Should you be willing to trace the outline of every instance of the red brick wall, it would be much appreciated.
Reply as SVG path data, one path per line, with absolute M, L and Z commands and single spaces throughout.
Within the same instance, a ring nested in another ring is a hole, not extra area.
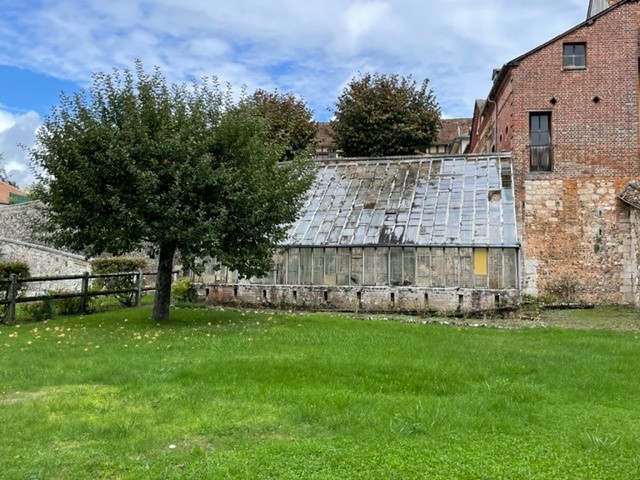
M 9 203 L 9 194 L 12 193 L 20 195 L 25 195 L 25 193 L 19 189 L 0 180 L 0 203 Z
M 638 271 L 630 272 L 629 265 L 635 263 L 628 240 L 630 233 L 629 208 L 616 198 L 617 193 L 628 180 L 640 179 L 638 74 L 640 5 L 636 0 L 623 4 L 600 17 L 520 59 L 506 74 L 496 93 L 498 108 L 498 151 L 512 151 L 514 166 L 514 184 L 521 242 L 525 292 L 543 294 L 551 284 L 566 274 L 574 278 L 584 298 L 595 302 L 632 302 Z M 547 111 L 551 113 L 551 132 L 554 151 L 554 167 L 552 172 L 529 172 L 529 115 L 531 111 Z M 564 70 L 562 66 L 562 50 L 564 42 L 586 42 L 586 70 Z M 477 139 L 472 139 L 476 149 L 483 143 Z

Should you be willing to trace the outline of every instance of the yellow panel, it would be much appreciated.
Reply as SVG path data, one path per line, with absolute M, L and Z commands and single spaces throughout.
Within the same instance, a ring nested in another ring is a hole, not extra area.
M 485 248 L 477 248 L 473 250 L 474 264 L 474 275 L 487 275 L 487 256 L 488 250 Z

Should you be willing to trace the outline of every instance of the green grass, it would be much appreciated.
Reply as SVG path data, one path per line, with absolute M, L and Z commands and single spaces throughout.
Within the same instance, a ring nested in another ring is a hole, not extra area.
M 640 333 L 595 330 L 473 328 L 363 320 L 331 314 L 296 314 L 179 308 L 173 311 L 170 323 L 150 323 L 148 306 L 0 328 L 0 479 L 214 479 L 223 478 L 330 479 L 640 479 Z

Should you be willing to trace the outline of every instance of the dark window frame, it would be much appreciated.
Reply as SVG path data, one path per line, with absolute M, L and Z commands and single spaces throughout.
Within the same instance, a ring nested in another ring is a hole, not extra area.
M 530 163 L 529 170 L 532 172 L 553 172 L 553 166 L 552 132 L 551 125 L 552 117 L 551 112 L 545 111 L 539 112 L 529 112 L 529 119 L 530 151 Z
M 571 42 L 563 44 L 563 70 L 583 70 L 587 68 L 586 59 L 586 42 Z

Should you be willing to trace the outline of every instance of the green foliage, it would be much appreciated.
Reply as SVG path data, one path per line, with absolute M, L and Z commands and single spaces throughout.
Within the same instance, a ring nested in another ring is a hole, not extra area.
M 216 79 L 186 84 L 168 84 L 159 69 L 149 75 L 137 61 L 135 74 L 130 71 L 94 74 L 92 86 L 69 97 L 62 94 L 60 103 L 44 121 L 36 145 L 30 152 L 33 162 L 43 173 L 33 196 L 45 203 L 48 213 L 40 226 L 52 243 L 95 257 L 105 252 L 116 256 L 145 248 L 151 256 L 159 255 L 158 279 L 153 318 L 159 320 L 168 318 L 172 263 L 175 252 L 180 252 L 185 267 L 190 268 L 198 258 L 214 257 L 243 275 L 252 276 L 268 271 L 272 253 L 299 212 L 304 196 L 314 177 L 309 160 L 301 155 L 288 162 L 278 162 L 286 149 L 280 139 L 270 137 L 269 124 L 255 107 L 234 105 L 231 92 L 219 89 Z
M 10 192 L 9 195 L 9 204 L 16 204 L 23 203 L 29 201 L 29 197 L 25 195 L 15 194 L 17 193 Z
M 30 275 L 29 266 L 25 262 L 19 261 L 9 261 L 0 259 L 0 279 L 8 279 L 13 273 L 19 278 L 28 278 Z
M 8 299 L 10 284 L 8 281 L 11 275 L 15 274 L 19 278 L 28 278 L 30 275 L 29 266 L 25 262 L 19 261 L 9 261 L 0 259 L 0 299 Z M 8 313 L 9 305 L 0 305 L 0 322 L 5 320 Z M 26 289 L 26 284 L 18 284 L 18 295 Z
M 92 274 L 105 274 L 127 272 L 136 272 L 140 270 L 146 270 L 148 266 L 147 260 L 139 257 L 110 257 L 95 259 L 91 261 Z M 134 274 L 126 276 L 108 277 L 95 279 L 93 283 L 93 287 L 98 290 L 127 290 L 135 289 L 136 285 L 136 278 Z M 126 293 L 119 293 L 114 295 L 120 303 L 126 306 L 132 306 L 135 292 L 128 292 Z
M 338 148 L 347 156 L 368 156 L 411 155 L 425 152 L 437 137 L 440 124 L 440 110 L 432 91 L 428 89 L 428 82 L 426 78 L 419 87 L 411 76 L 403 77 L 396 74 L 387 75 L 366 73 L 359 78 L 354 79 L 347 85 L 338 99 L 336 106 L 335 119 L 331 123 L 334 133 L 334 140 Z
M 145 271 L 148 267 L 148 263 L 147 259 L 139 257 L 107 257 L 105 258 L 100 258 L 91 260 L 91 264 L 92 272 L 96 274 L 101 274 L 125 272 L 135 272 L 139 270 Z
M 191 283 L 187 277 L 183 277 L 174 282 L 171 287 L 171 294 L 173 299 L 178 301 L 187 302 L 193 302 L 196 298 L 197 292 L 195 286 Z
M 579 276 L 577 274 L 570 272 L 564 272 L 554 277 L 545 285 L 544 290 L 545 293 L 558 301 L 565 303 L 569 303 L 577 301 L 578 294 L 581 289 L 581 284 Z
M 312 112 L 303 101 L 291 93 L 268 92 L 264 90 L 258 89 L 250 96 L 242 100 L 241 104 L 257 110 L 260 116 L 264 117 L 268 123 L 268 136 L 283 144 L 284 149 L 279 161 L 291 161 L 298 155 L 311 153 L 310 149 L 316 137 L 317 127 L 314 121 Z
M 26 303 L 23 307 L 23 311 L 27 316 L 33 320 L 38 321 L 42 321 L 51 319 L 56 316 L 56 309 L 54 304 L 52 300 L 46 299 L 39 301 Z
M 73 315 L 90 312 L 91 303 L 94 298 L 90 297 L 87 298 L 86 312 L 82 312 L 82 297 L 78 296 L 70 297 L 55 299 L 52 300 L 56 313 L 62 315 Z M 46 292 L 50 295 L 55 295 L 75 293 L 63 290 L 53 290 Z

